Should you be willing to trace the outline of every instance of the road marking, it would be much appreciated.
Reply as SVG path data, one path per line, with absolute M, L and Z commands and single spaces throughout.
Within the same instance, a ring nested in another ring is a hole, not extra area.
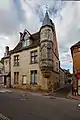
M 11 120 L 9 118 L 0 113 L 0 120 Z
M 21 98 L 23 99 L 19 99 L 22 100 L 27 100 L 29 98 Z
M 0 90 L 1 93 L 8 92 L 13 92 L 11 90 L 3 89 Z
M 21 94 L 20 97 L 21 95 L 21 99 L 19 100 L 27 100 L 28 98 L 27 94 Z

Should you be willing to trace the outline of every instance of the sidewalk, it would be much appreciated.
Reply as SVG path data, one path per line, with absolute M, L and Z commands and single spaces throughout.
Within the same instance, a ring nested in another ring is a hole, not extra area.
M 55 92 L 61 89 L 66 87 L 66 86 L 69 84 L 65 85 L 55 90 L 54 93 L 50 92 L 50 93 L 38 91 L 32 91 L 24 89 L 14 88 L 6 88 L 4 89 L 9 89 L 9 90 L 18 92 L 22 92 L 26 93 L 26 92 L 35 96 L 43 96 L 47 97 L 54 96 L 55 98 Z
M 14 88 L 16 89 L 12 88 L 7 88 L 10 90 L 16 92 L 21 92 L 31 94 L 37 96 L 41 96 L 45 94 L 46 94 L 48 93 L 37 91 L 33 91 L 24 89 Z
M 70 91 L 70 92 L 67 96 L 67 98 L 76 100 L 80 100 L 80 96 L 74 96 L 72 95 L 72 91 Z
M 80 96 L 71 96 L 71 98 L 76 100 L 80 100 Z
M 80 96 L 74 96 L 72 95 L 68 97 L 71 99 L 78 100 L 80 101 Z

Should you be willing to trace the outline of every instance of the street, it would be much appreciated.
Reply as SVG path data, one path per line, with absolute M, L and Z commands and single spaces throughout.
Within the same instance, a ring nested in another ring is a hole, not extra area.
M 75 100 L 71 100 L 64 98 L 57 97 L 54 99 L 50 99 L 49 97 L 41 96 L 33 94 L 28 93 L 24 91 L 9 90 L 5 90 L 0 92 L 0 114 L 2 114 L 7 117 L 11 120 L 80 120 L 80 112 L 78 108 L 77 107 L 78 103 L 80 103 L 79 101 Z
M 60 89 L 55 92 L 54 91 L 54 96 L 59 97 L 66 98 L 68 94 L 71 90 L 72 88 L 72 84 L 69 84 L 64 87 Z

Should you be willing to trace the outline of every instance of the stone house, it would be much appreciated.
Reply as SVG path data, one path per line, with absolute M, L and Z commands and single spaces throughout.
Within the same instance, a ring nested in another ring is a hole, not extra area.
M 63 69 L 60 67 L 59 82 L 60 84 L 59 83 L 59 87 L 61 87 L 69 83 L 70 83 L 70 80 L 72 83 L 72 75 L 69 70 L 70 69 L 65 70 L 67 69 Z
M 1 87 L 4 83 L 4 79 L 3 77 L 4 71 L 4 67 L 2 61 L 0 61 L 0 85 Z
M 71 75 L 72 76 L 68 68 L 67 71 L 65 68 L 64 70 L 64 74 L 65 84 L 67 84 L 69 79 L 71 79 Z
M 2 58 L 4 69 L 4 75 L 3 73 L 4 79 L 3 77 L 4 81 L 4 86 L 10 87 L 11 83 L 11 64 L 10 66 L 11 62 L 10 59 L 11 61 L 10 57 L 11 53 L 10 55 L 9 47 L 7 46 L 6 45 L 5 50 L 4 57 Z
M 60 70 L 59 83 L 59 87 L 63 87 L 65 84 L 65 73 L 64 68 L 63 70 L 60 66 Z
M 48 90 L 53 90 L 59 87 L 59 56 L 57 43 L 55 26 L 51 19 L 49 17 L 48 12 L 46 12 L 42 25 L 39 31 L 33 34 L 30 34 L 26 28 L 22 34 L 20 31 L 20 39 L 18 43 L 14 49 L 10 51 L 8 45 L 6 48 L 5 56 L 3 57 L 4 63 L 5 73 L 7 73 L 6 78 L 7 82 L 8 80 L 8 85 L 11 85 L 11 87 L 15 87 L 24 88 Z

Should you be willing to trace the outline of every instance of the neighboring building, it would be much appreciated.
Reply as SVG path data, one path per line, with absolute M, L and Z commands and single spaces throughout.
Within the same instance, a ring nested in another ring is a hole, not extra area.
M 4 84 L 4 77 L 3 79 L 4 69 L 3 64 L 0 60 L 0 86 Z
M 11 64 L 10 66 L 11 60 L 10 62 L 11 58 L 10 60 L 10 53 L 8 45 L 7 47 L 6 45 L 5 50 L 4 57 L 2 59 L 4 67 L 4 75 L 3 73 L 4 77 L 4 86 L 10 87 L 11 82 L 10 84 L 11 80 L 10 82 L 11 77 L 10 79 L 11 69 Z
M 80 40 L 79 42 L 72 46 L 71 48 L 71 52 L 73 60 L 73 95 L 80 95 Z
M 68 83 L 72 83 L 72 76 L 73 76 L 70 72 L 68 75 Z
M 59 83 L 60 87 L 61 87 L 67 84 L 72 82 L 72 75 L 69 70 L 68 68 L 68 70 L 64 69 L 63 70 L 60 66 L 60 74 L 59 81 L 60 85 Z
M 65 70 L 67 69 L 64 69 L 64 74 L 65 84 L 69 83 L 68 82 L 68 80 L 72 80 L 72 75 L 69 70 L 70 69 Z
M 7 48 L 6 55 L 5 55 L 3 59 L 4 59 L 4 63 L 5 73 L 7 73 L 6 78 L 7 76 L 8 81 L 8 85 L 11 78 L 11 85 L 12 87 L 27 88 L 31 88 L 36 89 L 38 88 L 44 90 L 53 90 L 59 87 L 59 55 L 58 51 L 56 35 L 54 23 L 52 21 L 49 17 L 47 11 L 46 13 L 43 22 L 43 23 L 39 31 L 34 34 L 31 34 L 25 29 L 23 33 L 20 32 L 20 39 L 16 47 L 11 51 L 10 52 L 8 46 Z M 6 62 L 7 60 L 7 64 Z
M 64 68 L 63 70 L 60 66 L 60 72 L 59 83 L 59 87 L 61 87 L 65 85 L 65 73 Z

